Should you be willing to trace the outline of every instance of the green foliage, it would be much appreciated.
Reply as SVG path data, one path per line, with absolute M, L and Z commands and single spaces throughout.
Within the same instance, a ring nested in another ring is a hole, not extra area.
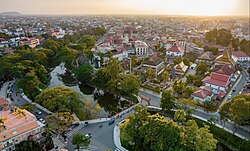
M 81 41 L 80 43 L 85 43 L 87 47 L 87 48 L 91 48 L 95 45 L 96 41 L 93 36 L 87 35 L 88 36 L 84 36 Z
M 205 63 L 199 63 L 196 68 L 196 74 L 199 75 L 203 75 L 208 71 L 207 67 Z
M 82 64 L 84 65 L 79 66 L 79 68 L 75 68 L 73 71 L 74 74 L 76 75 L 77 79 L 84 83 L 87 83 L 91 81 L 92 79 L 93 68 L 92 66 L 87 64 Z
M 243 39 L 240 43 L 240 49 L 246 53 L 248 55 L 250 55 L 250 40 L 247 40 Z
M 162 91 L 162 94 L 160 102 L 160 106 L 163 110 L 164 111 L 168 113 L 170 113 L 172 109 L 174 109 L 176 107 L 174 102 L 175 100 L 175 98 L 171 90 L 166 90 Z
M 123 94 L 127 95 L 138 94 L 140 85 L 140 83 L 138 79 L 138 77 L 133 74 L 126 74 L 128 75 L 123 75 L 123 77 L 121 81 L 120 82 L 120 88 L 119 88 L 122 93 Z
M 235 130 L 234 133 L 237 129 L 239 124 L 240 125 L 243 125 L 248 121 L 250 120 L 250 109 L 249 111 L 250 105 L 250 96 L 248 93 L 247 95 L 243 94 L 238 94 L 240 95 L 235 96 L 232 100 L 228 101 L 224 104 L 221 107 L 219 111 L 220 116 L 221 120 L 225 121 L 226 120 L 230 120 L 234 122 L 234 126 Z
M 56 113 L 51 114 L 53 115 L 49 115 L 45 118 L 47 125 L 47 130 L 61 134 L 74 122 L 74 118 L 71 113 L 67 112 L 60 112 Z
M 174 60 L 173 61 L 173 62 L 175 65 L 181 63 L 183 61 L 184 64 L 188 66 L 190 66 L 190 60 L 188 58 L 184 57 L 179 57 Z
M 205 124 L 210 126 L 211 133 L 213 134 L 214 138 L 218 140 L 218 141 L 226 146 L 232 150 L 248 151 L 250 146 L 250 141 L 247 141 L 238 137 L 234 135 L 229 132 L 225 131 L 225 130 L 214 125 L 203 121 L 199 119 L 195 118 L 192 118 L 195 120 L 199 127 L 201 127 Z
M 232 35 L 230 30 L 226 29 L 222 29 L 224 28 L 217 30 L 218 29 L 214 29 L 210 31 L 205 34 L 205 40 L 210 43 L 214 43 L 224 46 L 228 46 L 232 38 Z
M 178 123 L 182 123 L 186 121 L 186 114 L 184 110 L 176 110 L 174 116 L 174 120 Z
M 216 105 L 215 104 L 215 103 L 210 100 L 206 100 L 204 103 L 205 107 L 207 111 L 211 111 L 215 110 Z
M 16 145 L 15 146 L 15 150 L 18 151 L 28 151 L 41 150 L 41 146 L 40 148 L 39 143 L 33 140 L 28 139 L 28 140 L 23 141 Z
M 218 48 L 212 46 L 212 47 L 205 46 L 204 49 L 204 51 L 208 51 L 212 52 L 213 55 L 217 55 L 218 53 Z
M 23 105 L 19 108 L 23 109 L 28 110 L 26 111 L 33 112 L 36 108 L 37 107 L 33 104 L 27 104 Z
M 152 79 L 156 77 L 155 76 L 154 70 L 150 67 L 149 66 L 146 70 L 147 74 L 151 80 Z
M 8 36 L 8 35 L 4 33 L 0 33 L 0 38 L 3 38 L 7 40 L 11 38 Z
M 86 136 L 84 135 L 86 134 L 79 133 L 79 132 L 75 134 L 72 139 L 72 144 L 77 145 L 77 149 L 79 150 L 81 146 L 82 147 L 87 148 L 89 146 L 90 142 L 90 138 Z
M 40 104 L 49 110 L 53 112 L 63 112 L 67 111 L 73 113 L 74 113 L 80 118 L 79 116 L 80 114 L 81 116 L 85 106 L 82 100 L 80 100 L 80 94 L 71 89 L 62 87 L 57 87 L 53 88 L 48 88 L 43 90 L 40 94 L 36 96 L 36 102 Z
M 180 126 L 173 122 L 173 120 L 169 120 L 164 117 L 159 115 L 160 114 L 151 115 L 148 113 L 146 107 L 138 106 L 135 109 L 135 114 L 129 115 L 125 122 L 119 125 L 121 131 L 120 136 L 121 142 L 123 146 L 129 150 L 141 150 L 156 151 L 179 150 L 195 150 L 195 149 L 207 151 L 208 150 L 214 150 L 216 147 L 216 140 L 214 139 L 212 134 L 210 134 L 207 126 L 198 129 L 196 122 L 192 120 L 188 121 L 185 126 Z M 181 115 L 179 117 L 185 116 L 183 111 L 180 111 Z M 185 120 L 180 121 L 186 121 Z

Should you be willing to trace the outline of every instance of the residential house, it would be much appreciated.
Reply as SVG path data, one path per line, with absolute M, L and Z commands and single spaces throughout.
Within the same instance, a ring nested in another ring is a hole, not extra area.
M 196 61 L 198 62 L 202 62 L 206 63 L 206 65 L 212 66 L 214 62 L 214 58 L 215 59 L 212 55 L 211 52 L 205 52 L 203 53 L 198 57 Z
M 163 72 L 165 68 L 164 61 L 163 59 L 155 55 L 153 56 L 148 60 L 145 62 L 144 62 L 142 66 L 147 68 L 149 67 L 153 69 L 155 73 L 155 77 L 156 77 Z
M 112 54 L 113 59 L 114 58 L 117 58 L 117 60 L 121 61 L 125 59 L 126 58 L 128 58 L 128 51 L 122 46 L 118 46 L 113 50 L 111 50 Z
M 211 99 L 213 95 L 212 89 L 209 87 L 205 86 L 201 86 L 200 88 L 199 86 L 191 96 L 193 99 L 193 100 L 197 101 L 201 103 L 205 102 L 207 100 L 211 100 Z
M 182 57 L 183 56 L 185 51 L 184 50 L 184 49 L 180 47 L 175 44 L 176 45 L 173 45 L 170 49 L 166 50 L 166 55 L 170 57 Z
M 225 93 L 230 83 L 230 76 L 226 75 L 213 72 L 212 72 L 210 76 L 205 77 L 202 81 L 205 86 L 211 87 L 214 93 L 218 94 L 220 90 L 221 91 L 224 91 Z
M 241 51 L 234 51 L 233 54 L 233 56 L 232 56 L 235 62 L 241 62 L 250 61 L 250 58 L 245 52 Z

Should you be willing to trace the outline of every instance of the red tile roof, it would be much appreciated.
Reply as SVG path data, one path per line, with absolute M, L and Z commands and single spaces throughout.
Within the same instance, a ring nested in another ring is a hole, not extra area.
M 176 46 L 178 45 L 174 45 L 169 49 L 166 51 L 173 52 L 184 52 L 184 50 L 180 47 Z
M 233 53 L 233 57 L 234 56 L 238 58 L 243 57 L 249 57 L 245 52 L 241 51 L 234 51 Z
M 212 91 L 211 88 L 204 86 L 202 86 L 196 90 L 192 95 L 196 97 L 202 98 L 203 99 L 207 97 L 207 96 L 211 96 L 212 95 Z
M 209 76 L 205 77 L 202 81 L 202 82 L 212 84 L 217 86 L 226 87 L 227 87 L 229 83 L 229 79 L 230 77 L 226 75 L 216 73 L 212 72 L 213 73 Z
M 220 74 L 224 74 L 229 76 L 233 74 L 235 71 L 235 69 L 226 64 L 222 65 L 216 65 L 214 70 L 212 71 Z

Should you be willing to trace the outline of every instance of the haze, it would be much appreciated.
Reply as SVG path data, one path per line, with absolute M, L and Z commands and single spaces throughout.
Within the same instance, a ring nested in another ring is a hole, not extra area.
M 15 11 L 19 12 L 23 14 L 70 14 L 68 15 L 77 14 L 81 15 L 96 14 L 151 14 L 174 15 L 187 15 L 202 16 L 206 16 L 245 15 L 249 15 L 249 0 L 0 0 L 0 8 L 1 12 L 6 12 Z

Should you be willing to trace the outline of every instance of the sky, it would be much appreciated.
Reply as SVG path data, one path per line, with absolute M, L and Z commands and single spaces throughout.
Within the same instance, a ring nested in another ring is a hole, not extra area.
M 249 15 L 249 0 L 0 0 L 0 12 L 7 12 L 16 11 L 23 14 L 70 14 L 68 15 L 77 14 L 82 15 L 97 14 L 101 14 L 105 15 L 110 14 L 150 14 L 173 15 L 212 16 Z

